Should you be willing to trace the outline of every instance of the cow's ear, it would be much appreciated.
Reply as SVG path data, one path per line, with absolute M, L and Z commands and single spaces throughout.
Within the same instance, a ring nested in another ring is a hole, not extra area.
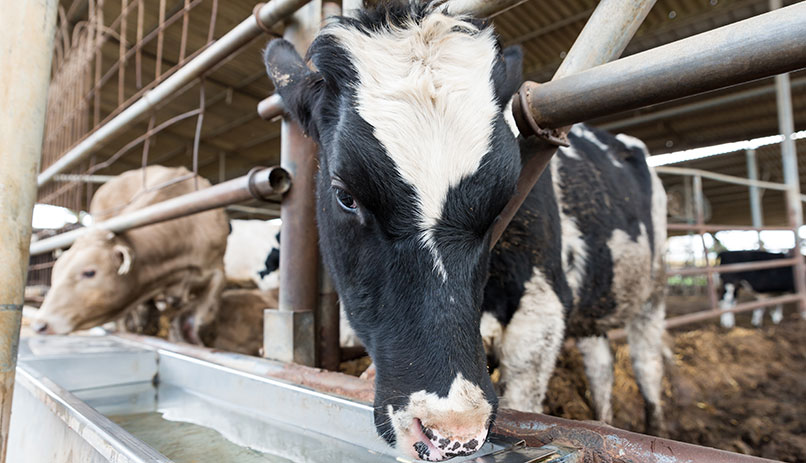
M 523 51 L 519 45 L 514 45 L 503 49 L 501 57 L 495 65 L 492 72 L 492 78 L 496 97 L 501 108 L 505 107 L 515 93 L 519 88 L 523 80 L 522 75 Z
M 264 53 L 264 60 L 268 74 L 281 98 L 286 111 L 299 123 L 304 131 L 316 141 L 319 142 L 319 133 L 317 125 L 318 113 L 317 108 L 322 95 L 323 81 L 320 74 L 309 69 L 305 62 L 297 52 L 292 44 L 283 39 L 275 39 L 269 43 Z

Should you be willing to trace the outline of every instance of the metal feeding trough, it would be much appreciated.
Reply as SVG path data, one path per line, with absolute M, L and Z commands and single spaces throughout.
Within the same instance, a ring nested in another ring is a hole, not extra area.
M 178 353 L 111 336 L 93 337 L 35 337 L 21 340 L 10 435 L 9 462 L 138 462 L 235 462 L 244 463 L 287 462 L 407 462 L 411 459 L 396 453 L 376 435 L 371 406 L 282 381 L 259 376 Z M 451 460 L 493 463 L 549 462 L 574 461 L 574 452 L 555 447 L 527 448 L 519 440 L 495 436 L 475 455 Z

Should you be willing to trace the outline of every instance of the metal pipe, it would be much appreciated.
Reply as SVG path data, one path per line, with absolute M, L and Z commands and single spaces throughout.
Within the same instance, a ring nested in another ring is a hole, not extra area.
M 610 61 L 620 56 L 644 20 L 654 4 L 656 0 L 628 0 L 626 1 L 601 1 L 576 40 L 553 77 L 552 82 Z
M 3 77 L 3 89 L 0 93 L 0 152 L 0 235 L 2 239 L 0 246 L 0 462 L 6 462 L 9 427 L 26 276 L 29 259 L 28 250 L 32 228 L 32 212 L 36 197 L 36 173 L 39 169 L 43 143 L 47 104 L 58 4 L 57 0 L 24 0 L 7 9 L 0 16 L 0 73 Z
M 529 0 L 449 0 L 445 7 L 447 12 L 453 14 L 470 14 L 480 18 L 496 16 Z M 343 9 L 347 10 L 346 5 Z
M 314 366 L 318 363 L 318 337 L 316 331 L 316 314 L 319 292 L 319 268 L 318 235 L 315 218 L 316 209 L 315 178 L 318 167 L 317 147 L 313 140 L 305 135 L 299 125 L 288 117 L 284 117 L 281 126 L 281 165 L 289 171 L 294 179 L 294 185 L 284 197 L 281 204 L 282 236 L 280 244 L 280 273 L 279 310 L 264 311 L 264 356 L 276 360 Z M 302 53 L 308 48 L 321 24 L 321 0 L 314 0 L 293 15 L 287 24 L 284 37 Z
M 749 196 L 751 212 L 751 216 L 753 227 L 760 228 L 763 226 L 763 216 L 760 189 L 756 186 L 752 184 L 749 188 Z M 754 182 L 758 180 L 758 169 L 756 159 L 756 153 L 755 149 L 745 150 L 747 169 L 748 180 Z M 759 247 L 764 248 L 760 232 L 757 232 L 757 239 Z
M 601 0 L 594 11 L 557 72 L 555 78 L 561 77 L 582 71 L 588 67 L 605 63 L 618 57 L 631 39 L 656 0 Z M 528 139 L 522 150 L 522 167 L 515 193 L 498 217 L 491 232 L 490 249 L 495 245 L 548 164 L 551 158 L 556 152 L 556 146 Z M 525 109 L 513 103 L 513 115 L 521 128 Z M 525 82 L 519 93 L 528 92 L 530 82 Z M 518 103 L 521 99 L 516 95 L 513 102 Z
M 771 463 L 772 460 L 720 450 L 622 430 L 603 423 L 587 421 L 575 421 L 541 414 L 527 413 L 513 410 L 503 409 L 498 412 L 492 432 L 523 439 L 527 446 L 537 447 L 552 443 L 579 449 L 581 454 L 574 461 L 608 463 L 641 462 L 688 463 L 697 462 L 720 463 Z
M 159 338 L 129 333 L 117 333 L 113 336 L 165 351 L 178 353 L 258 376 L 274 378 L 305 386 L 320 392 L 338 395 L 363 402 L 372 403 L 374 394 L 374 388 L 372 382 L 344 374 L 330 371 L 326 371 L 297 364 L 279 362 L 267 359 L 235 353 L 224 352 L 196 345 L 169 342 Z
M 685 276 L 716 273 L 721 274 L 733 273 L 746 271 L 785 267 L 796 265 L 798 260 L 794 258 L 777 259 L 766 261 L 739 263 L 714 266 L 681 268 L 667 270 L 667 275 L 671 276 L 676 275 Z
M 610 122 L 602 124 L 596 124 L 599 128 L 610 131 L 615 130 L 619 130 L 633 126 L 686 114 L 746 100 L 775 93 L 775 85 L 771 84 L 760 87 L 691 103 L 683 105 L 636 116 L 625 119 Z M 800 78 L 791 81 L 792 88 L 798 88 L 806 85 L 806 78 Z
M 799 232 L 803 224 L 803 217 L 798 169 L 796 146 L 792 136 L 794 129 L 794 119 L 793 115 L 790 80 L 788 73 L 775 76 L 777 106 L 779 129 L 784 138 L 781 145 L 782 167 L 785 182 L 789 187 L 786 194 L 787 215 L 794 234 L 794 254 L 798 261 L 793 270 L 796 290 L 801 298 L 799 302 L 799 310 L 802 316 L 806 317 L 806 265 L 803 261 L 801 251 L 802 242 Z M 782 8 L 782 0 L 770 0 L 770 9 L 775 11 L 766 14 L 783 13 L 793 10 L 790 8 Z M 800 23 L 801 32 L 805 29 L 803 25 L 806 20 L 806 4 L 799 4 L 803 12 Z M 800 47 L 804 49 L 804 40 L 801 40 Z
M 796 293 L 782 296 L 739 304 L 733 307 L 722 309 L 718 311 L 712 310 L 702 311 L 670 318 L 665 321 L 665 326 L 667 329 L 711 319 L 718 317 L 725 313 L 736 313 L 754 310 L 759 308 L 800 301 L 800 296 Z
M 87 183 L 102 184 L 111 180 L 116 177 L 112 175 L 89 175 L 67 174 L 57 174 L 54 178 L 55 181 L 64 182 L 80 182 Z
M 93 227 L 119 233 L 135 228 L 166 221 L 256 198 L 260 199 L 289 190 L 291 182 L 289 174 L 285 169 L 278 167 L 254 169 L 250 174 L 181 196 L 177 197 L 98 223 Z M 35 255 L 70 246 L 77 238 L 87 232 L 87 228 L 80 228 L 56 236 L 32 243 L 30 247 L 30 254 Z
M 279 94 L 275 93 L 259 102 L 257 109 L 259 115 L 266 120 L 271 120 L 277 117 L 282 116 L 285 111 L 282 100 Z
M 705 231 L 704 227 L 705 223 L 704 214 L 704 197 L 702 189 L 702 177 L 698 175 L 693 176 L 694 209 L 695 207 L 696 224 L 698 228 L 697 232 L 699 233 L 703 249 L 704 255 L 703 255 L 706 267 L 711 267 L 708 256 L 709 250 L 705 242 Z M 707 289 L 710 303 L 713 310 L 718 310 L 718 303 L 713 272 L 707 272 Z
M 701 93 L 806 67 L 806 27 L 806 3 L 798 3 L 640 53 L 572 75 L 543 84 L 527 82 L 521 92 L 525 93 L 526 104 L 537 125 L 543 128 L 556 128 L 606 115 Z
M 749 179 L 723 174 L 708 171 L 699 169 L 659 166 L 652 168 L 659 174 L 666 174 L 688 176 L 698 176 L 726 183 L 783 191 L 787 191 L 789 186 L 785 184 Z
M 791 227 L 785 226 L 766 226 L 762 228 L 757 228 L 752 226 L 736 225 L 714 225 L 708 224 L 700 226 L 682 223 L 671 223 L 667 225 L 667 230 L 678 231 L 689 231 L 702 230 L 706 232 L 731 231 L 791 231 Z
M 265 27 L 269 27 L 286 18 L 299 8 L 306 4 L 308 0 L 272 0 L 262 6 L 256 14 L 248 17 L 161 83 L 144 95 L 115 117 L 89 135 L 84 140 L 68 151 L 38 176 L 37 182 L 40 187 L 48 183 L 58 174 L 76 165 L 85 159 L 112 138 L 124 132 L 134 122 L 151 112 L 164 100 L 176 93 L 183 87 L 204 73 L 263 32 L 257 22 L 258 18 Z

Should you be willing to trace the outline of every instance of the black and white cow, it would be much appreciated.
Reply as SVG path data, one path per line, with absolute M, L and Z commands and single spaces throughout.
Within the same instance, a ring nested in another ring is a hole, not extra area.
M 795 291 L 793 271 L 791 267 L 773 268 L 720 274 L 720 308 L 725 309 L 734 307 L 741 291 L 745 291 L 750 295 L 761 299 Z M 786 254 L 752 250 L 754 251 L 729 251 L 721 252 L 718 256 L 719 265 L 766 261 L 792 258 Z M 720 320 L 722 327 L 729 328 L 735 327 L 735 317 L 733 313 L 727 312 L 721 315 Z M 755 326 L 761 326 L 765 312 L 763 308 L 754 309 L 751 322 Z M 771 318 L 774 324 L 778 324 L 783 318 L 783 306 L 779 303 L 771 313 Z
M 503 406 L 539 411 L 549 375 L 565 335 L 579 336 L 600 417 L 608 418 L 612 360 L 604 333 L 626 323 L 638 381 L 646 400 L 650 426 L 660 426 L 661 333 L 663 320 L 661 249 L 665 240 L 665 195 L 656 176 L 646 166 L 644 146 L 632 138 L 619 139 L 580 126 L 571 133 L 572 147 L 562 152 L 531 193 L 495 250 L 489 251 L 491 225 L 514 192 L 520 168 L 520 151 L 533 148 L 534 141 L 516 137 L 508 102 L 521 81 L 521 51 L 513 48 L 502 51 L 492 27 L 474 19 L 445 14 L 443 3 L 384 2 L 352 19 L 342 17 L 322 30 L 307 52 L 317 71 L 311 71 L 289 42 L 272 40 L 265 53 L 267 69 L 288 110 L 320 145 L 317 218 L 321 251 L 351 323 L 376 365 L 375 425 L 382 438 L 418 458 L 434 461 L 475 452 L 486 438 L 499 403 L 488 374 L 484 342 L 500 359 L 505 384 Z
M 255 285 L 264 292 L 279 289 L 279 244 L 281 223 L 279 219 L 265 221 L 261 220 L 231 220 L 226 252 L 224 256 L 225 273 L 228 281 L 238 286 L 246 286 Z

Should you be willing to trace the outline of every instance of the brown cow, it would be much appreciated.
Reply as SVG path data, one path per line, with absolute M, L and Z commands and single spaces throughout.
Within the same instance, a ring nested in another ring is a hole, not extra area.
M 33 329 L 45 333 L 65 333 L 102 324 L 134 310 L 141 304 L 152 302 L 159 295 L 176 313 L 169 338 L 197 343 L 212 337 L 211 329 L 219 308 L 224 282 L 223 258 L 227 242 L 228 224 L 224 210 L 218 209 L 116 234 L 98 229 L 90 230 L 79 238 L 55 263 L 52 275 L 52 285 L 41 308 Z M 123 214 L 209 186 L 208 180 L 198 177 L 176 182 L 179 178 L 191 174 L 186 168 L 149 167 L 126 172 L 99 188 L 92 200 L 90 211 L 96 223 L 117 215 Z

